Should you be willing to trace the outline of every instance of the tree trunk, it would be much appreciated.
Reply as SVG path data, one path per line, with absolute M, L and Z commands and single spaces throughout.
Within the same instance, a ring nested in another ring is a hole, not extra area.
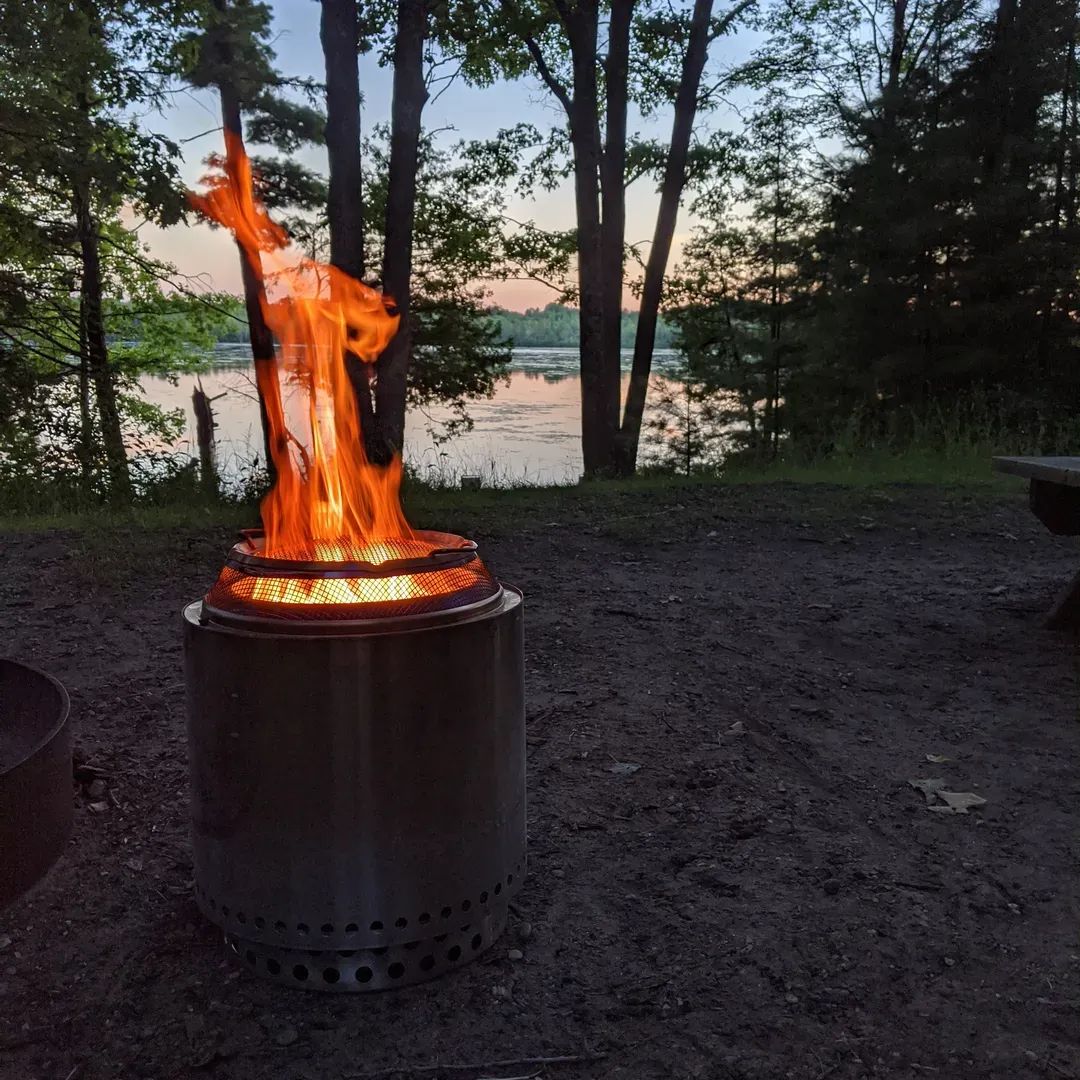
M 883 109 L 894 119 L 897 106 L 903 62 L 907 40 L 907 0 L 893 0 L 893 16 L 886 84 L 883 90 Z
M 1066 167 L 1068 154 L 1069 120 L 1069 108 L 1075 64 L 1075 10 L 1068 23 L 1068 38 L 1062 82 L 1060 116 L 1054 159 L 1053 207 L 1049 243 L 1049 259 L 1041 314 L 1036 355 L 1040 370 L 1040 379 L 1044 380 L 1050 375 L 1047 371 L 1052 324 L 1059 300 L 1059 271 L 1066 255 L 1061 251 L 1062 220 L 1065 204 Z
M 120 503 L 130 503 L 133 494 L 126 450 L 124 442 L 116 385 L 109 365 L 103 313 L 102 282 L 98 232 L 92 212 L 89 182 L 83 178 L 77 178 L 74 185 L 74 211 L 82 261 L 82 274 L 80 290 L 80 320 L 85 336 L 85 347 L 90 377 L 94 383 L 102 441 L 108 471 L 110 500 Z
M 600 395 L 599 408 L 602 412 L 602 426 L 610 460 L 603 471 L 615 471 L 615 444 L 618 432 L 621 389 L 621 355 L 622 301 L 624 274 L 626 143 L 630 32 L 635 0 L 612 0 L 605 74 L 606 108 L 606 130 L 600 176 L 602 209 L 601 232 L 601 276 L 603 317 L 602 358 L 600 364 Z
M 271 483 L 275 481 L 277 457 L 288 453 L 273 336 L 265 320 L 264 311 L 266 296 L 261 260 L 250 261 L 238 242 L 246 314 L 249 325 L 249 337 L 255 369 L 267 472 Z M 237 178 L 238 155 L 245 153 L 240 101 L 236 88 L 228 81 L 219 86 L 223 127 L 226 135 L 226 170 L 235 183 Z M 226 71 L 232 59 L 227 39 L 222 38 L 221 68 Z M 211 0 L 215 9 L 223 18 L 228 16 L 228 0 Z M 270 416 L 278 417 L 278 444 L 274 445 L 273 427 Z
M 210 397 L 204 392 L 200 380 L 192 394 L 193 409 L 196 420 L 196 433 L 200 467 L 200 485 L 203 493 L 212 499 L 216 499 L 219 493 L 215 462 L 214 429 L 215 425 Z
M 619 472 L 630 476 L 635 469 L 644 409 L 646 400 L 665 272 L 670 253 L 682 194 L 685 184 L 690 141 L 697 108 L 697 96 L 707 56 L 713 0 L 695 0 L 688 43 L 675 102 L 672 136 L 661 189 L 660 205 L 652 244 L 644 278 L 631 375 L 620 436 Z M 744 1 L 728 17 L 729 22 L 749 4 Z
M 414 222 L 422 112 L 428 96 L 424 73 L 424 48 L 428 26 L 428 4 L 419 0 L 399 0 L 395 43 L 390 152 L 383 269 L 383 290 L 395 305 L 400 318 L 398 330 L 377 363 L 375 430 L 367 448 L 371 459 L 384 463 L 402 451 L 411 347 L 410 302 Z
M 357 0 L 322 0 L 320 34 L 326 70 L 326 141 L 329 163 L 328 219 L 330 238 L 330 264 L 360 281 L 365 274 L 365 244 L 362 193 L 362 174 L 359 83 L 357 54 L 358 36 Z M 375 432 L 369 365 L 347 350 L 343 360 L 357 400 L 362 432 L 366 438 Z
M 567 109 L 573 156 L 578 239 L 579 327 L 582 445 L 585 477 L 609 474 L 613 465 L 613 444 L 616 431 L 607 399 L 610 388 L 610 373 L 605 370 L 605 295 L 599 191 L 601 152 L 597 120 L 599 108 L 596 53 L 598 32 L 598 6 L 595 0 L 584 0 L 563 15 L 572 54 L 573 96 Z M 617 374 L 615 386 L 618 395 Z
M 328 213 L 330 242 L 330 263 L 353 278 L 362 279 L 364 274 L 364 222 L 361 196 L 360 99 L 357 54 L 357 0 L 322 0 L 320 34 L 326 73 L 326 125 L 325 134 L 329 163 Z
M 779 446 L 779 404 L 781 389 L 781 331 L 783 315 L 780 282 L 780 253 L 779 244 L 782 203 L 782 129 L 778 128 L 774 180 L 774 196 L 771 250 L 770 323 L 770 345 L 772 353 L 771 389 L 772 405 L 771 458 L 777 458 Z
M 93 423 L 91 405 L 91 374 L 84 306 L 80 303 L 80 326 L 79 330 L 80 350 L 80 359 L 78 377 L 80 419 L 79 444 L 80 482 L 84 494 L 90 494 L 93 484 L 94 446 Z

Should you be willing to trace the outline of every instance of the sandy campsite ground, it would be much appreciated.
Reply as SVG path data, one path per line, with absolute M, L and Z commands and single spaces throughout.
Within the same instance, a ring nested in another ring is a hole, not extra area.
M 487 1065 L 457 1078 L 531 1076 L 536 1067 L 486 1064 L 540 1056 L 605 1055 L 596 1062 L 547 1066 L 543 1075 L 562 1078 L 896 1078 L 1080 1080 L 1080 955 L 1077 874 L 1080 762 L 1074 644 L 1039 628 L 1039 617 L 1078 562 L 1073 544 L 1049 537 L 1017 497 L 892 488 L 873 494 L 820 487 L 692 488 L 484 503 L 416 523 L 468 532 L 499 573 L 526 593 L 530 868 L 507 935 L 480 961 L 437 982 L 392 993 L 334 997 L 277 988 L 234 966 L 191 899 L 179 610 L 211 584 L 231 535 L 225 528 L 0 535 L 0 622 L 6 655 L 48 669 L 69 687 L 79 751 L 108 777 L 106 794 L 76 789 L 76 833 L 60 865 L 34 894 L 0 916 L 0 1077 L 4 1080 L 341 1080 L 445 1063 Z M 909 779 L 937 779 L 987 800 L 966 814 L 935 812 Z

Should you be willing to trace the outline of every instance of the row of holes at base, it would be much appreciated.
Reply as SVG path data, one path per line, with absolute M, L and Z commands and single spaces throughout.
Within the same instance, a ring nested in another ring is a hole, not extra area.
M 217 901 L 196 881 L 196 894 L 214 911 L 218 910 Z M 308 936 L 311 932 L 309 925 L 301 922 L 296 924 L 295 932 L 301 936 Z M 267 927 L 267 920 L 257 915 L 252 921 L 254 928 L 261 931 Z M 276 932 L 284 936 L 289 930 L 287 923 L 279 920 L 273 924 Z M 382 932 L 386 928 L 381 920 L 374 920 L 369 927 L 371 932 Z M 326 923 L 321 926 L 320 933 L 325 936 L 335 934 L 334 924 Z M 394 921 L 394 927 L 400 930 L 408 927 L 409 921 L 404 915 Z M 248 916 L 242 911 L 237 911 L 234 916 L 237 923 L 243 926 L 247 924 Z M 358 934 L 361 928 L 355 923 L 348 923 L 343 930 L 347 934 Z M 416 921 L 421 925 L 430 924 L 432 917 L 430 913 L 422 912 Z M 441 909 L 440 918 L 446 920 L 453 916 L 454 908 L 446 906 Z M 219 910 L 222 917 L 228 920 L 232 913 L 229 906 L 223 904 Z M 472 902 L 467 899 L 460 903 L 460 911 L 466 913 L 472 909 Z M 489 899 L 489 892 L 481 891 L 479 898 L 480 905 L 486 904 Z M 492 891 L 495 896 L 500 896 L 504 885 L 499 881 Z M 510 889 L 515 879 L 514 873 L 509 873 L 506 878 L 506 887 Z M 515 871 L 520 874 L 522 863 L 515 865 Z
M 290 973 L 296 982 L 304 983 L 317 979 L 321 973 L 322 981 L 328 985 L 336 985 L 341 982 L 342 972 L 337 966 L 330 966 L 312 971 L 313 965 L 295 964 Z M 228 944 L 233 953 L 241 957 L 254 969 L 258 969 L 260 957 L 251 949 L 241 952 L 241 942 L 230 938 Z M 390 980 L 397 981 L 404 978 L 407 971 L 406 964 L 400 960 L 389 963 L 385 973 Z M 363 965 L 356 968 L 354 978 L 357 983 L 363 985 L 371 982 L 377 973 L 371 966 Z M 280 961 L 272 956 L 264 959 L 265 972 L 274 977 L 281 977 L 284 972 Z M 433 952 L 420 957 L 417 965 L 421 972 L 426 973 L 433 971 L 438 962 Z M 459 962 L 463 955 L 462 945 L 454 944 L 447 949 L 444 963 L 451 964 Z M 470 944 L 473 952 L 481 951 L 484 943 L 482 933 L 476 933 L 472 938 Z M 350 958 L 354 953 L 338 952 L 339 957 Z

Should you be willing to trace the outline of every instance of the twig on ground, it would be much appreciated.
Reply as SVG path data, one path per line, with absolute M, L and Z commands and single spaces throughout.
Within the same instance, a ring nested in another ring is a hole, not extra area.
M 537 1067 L 537 1069 L 530 1073 L 514 1077 L 484 1077 L 478 1079 L 480 1080 L 533 1080 L 541 1074 L 543 1070 L 543 1066 Z
M 370 1080 L 397 1075 L 416 1075 L 443 1072 L 484 1072 L 494 1069 L 569 1064 L 582 1064 L 603 1061 L 608 1056 L 604 1053 L 590 1054 L 580 1054 L 524 1058 L 463 1064 L 442 1064 L 410 1065 L 406 1064 L 374 1070 L 343 1074 L 343 1080 Z

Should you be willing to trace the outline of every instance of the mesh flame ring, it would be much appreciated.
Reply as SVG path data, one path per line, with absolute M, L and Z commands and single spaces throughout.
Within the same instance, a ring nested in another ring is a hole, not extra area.
M 407 618 L 478 605 L 497 596 L 501 587 L 476 554 L 476 544 L 450 534 L 420 532 L 409 538 L 381 541 L 369 549 L 347 550 L 348 561 L 330 561 L 317 557 L 323 552 L 305 551 L 278 553 L 271 559 L 263 557 L 261 539 L 248 533 L 231 551 L 217 581 L 205 597 L 204 605 L 214 613 L 277 621 L 334 623 Z M 371 550 L 380 557 L 379 562 L 355 557 Z

